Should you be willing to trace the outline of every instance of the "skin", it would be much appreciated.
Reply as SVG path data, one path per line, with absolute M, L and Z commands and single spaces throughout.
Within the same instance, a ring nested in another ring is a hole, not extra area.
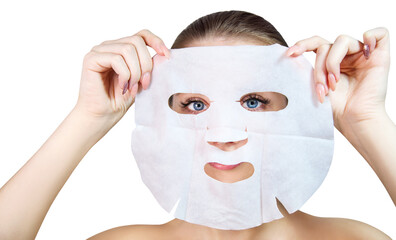
M 254 92 L 252 93 L 248 93 L 242 96 L 236 101 L 240 103 L 242 107 L 249 111 L 259 112 L 268 111 L 278 111 L 285 108 L 288 102 L 287 98 L 282 94 L 274 92 Z M 182 114 L 199 114 L 207 110 L 214 101 L 212 101 L 205 95 L 197 93 L 177 93 L 172 95 L 170 106 L 175 112 Z M 234 168 L 227 170 L 215 168 L 211 164 L 207 163 L 204 168 L 205 173 L 209 176 L 219 181 L 227 183 L 232 183 L 246 179 L 253 175 L 254 171 L 254 166 L 250 163 L 244 162 Z M 248 142 L 248 138 L 239 141 L 229 142 L 209 142 L 207 143 L 227 152 L 236 150 L 244 145 Z M 234 43 L 237 44 L 249 44 L 246 39 L 244 41 Z M 204 44 L 213 44 L 213 41 L 201 43 Z M 195 104 L 200 104 L 196 106 Z
M 76 105 L 62 123 L 35 154 L 28 161 L 0 190 L 0 239 L 34 239 L 52 203 L 70 175 L 85 155 L 124 115 L 133 103 L 135 95 L 149 86 L 152 60 L 146 46 L 152 47 L 158 54 L 169 56 L 169 51 L 161 39 L 146 29 L 132 36 L 105 42 L 96 46 L 85 56 L 78 100 Z M 332 44 L 318 36 L 299 41 L 285 53 L 291 57 L 300 55 L 306 51 L 315 51 L 317 55 L 315 75 L 319 99 L 323 100 L 324 94 L 328 94 L 332 102 L 335 126 L 365 158 L 384 185 L 393 201 L 396 201 L 396 149 L 392 145 L 396 140 L 396 127 L 386 113 L 384 105 L 389 65 L 389 35 L 386 29 L 378 28 L 363 33 L 364 43 L 370 46 L 370 55 L 367 60 L 363 55 L 363 43 L 347 36 L 341 36 Z M 279 202 L 278 207 L 285 217 L 253 228 L 239 231 L 231 230 L 220 230 L 189 223 L 176 219 L 161 225 L 136 225 L 119 227 L 98 234 L 89 239 L 173 239 L 299 239 L 391 239 L 382 232 L 366 224 L 354 220 L 334 218 L 320 218 L 298 211 L 289 215 Z M 191 43 L 191 46 L 260 44 L 244 39 L 205 39 Z M 223 149 L 234 148 L 236 143 L 218 143 L 216 147 Z M 52 171 L 47 171 L 49 164 Z

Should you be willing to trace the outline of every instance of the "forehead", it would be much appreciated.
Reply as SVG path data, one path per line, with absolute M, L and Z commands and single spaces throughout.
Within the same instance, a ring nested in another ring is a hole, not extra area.
M 218 36 L 214 37 L 207 37 L 203 39 L 198 39 L 186 44 L 186 47 L 193 47 L 214 46 L 223 46 L 227 45 L 227 46 L 248 45 L 266 45 L 261 41 L 257 40 L 253 38 L 245 37 L 246 38 L 240 37 L 223 37 Z
M 190 93 L 199 93 L 207 96 L 221 98 L 228 96 L 233 99 L 249 92 L 279 92 L 288 95 L 292 89 L 294 91 L 303 85 L 302 82 L 311 80 L 310 73 L 312 69 L 311 65 L 304 59 L 299 57 L 295 58 L 286 57 L 284 53 L 287 48 L 276 44 L 269 46 L 249 46 L 245 45 L 237 46 L 216 46 L 196 47 L 172 50 L 172 55 L 170 60 L 159 64 L 154 63 L 155 68 L 166 68 L 170 71 L 158 69 L 161 74 L 158 78 L 161 78 L 160 82 L 167 82 L 167 86 L 173 94 L 177 92 Z

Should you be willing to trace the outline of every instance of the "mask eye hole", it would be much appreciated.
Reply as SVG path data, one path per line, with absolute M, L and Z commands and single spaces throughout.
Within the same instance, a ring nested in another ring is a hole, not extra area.
M 194 93 L 176 93 L 172 95 L 171 95 L 168 100 L 168 106 L 173 110 L 178 113 L 183 114 L 198 114 L 205 111 L 209 108 L 210 104 L 210 101 L 208 97 L 202 94 Z
M 254 92 L 243 95 L 239 101 L 242 107 L 249 111 L 259 112 L 268 111 L 278 111 L 284 109 L 288 104 L 288 98 L 284 95 L 280 93 L 276 92 Z

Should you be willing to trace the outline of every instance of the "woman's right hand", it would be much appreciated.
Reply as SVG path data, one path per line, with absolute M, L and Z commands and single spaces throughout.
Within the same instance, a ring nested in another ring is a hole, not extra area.
M 146 46 L 152 47 L 158 54 L 169 56 L 170 52 L 166 47 L 161 39 L 147 30 L 142 30 L 135 35 L 111 41 L 106 41 L 96 46 L 85 56 L 83 65 L 79 96 L 77 103 L 70 113 L 43 145 L 31 158 L 0 190 L 0 239 L 34 239 L 53 201 L 71 174 L 88 151 L 106 132 L 120 120 L 132 104 L 139 88 L 147 89 L 150 82 L 150 73 L 152 69 L 152 59 Z M 50 172 L 47 166 L 51 166 Z
M 76 107 L 83 114 L 93 118 L 103 120 L 113 125 L 121 119 L 133 103 L 138 90 L 147 89 L 150 82 L 152 68 L 153 66 L 152 59 L 148 50 L 147 46 L 153 48 L 158 54 L 170 57 L 170 52 L 161 39 L 148 30 L 144 29 L 131 36 L 116 40 L 106 41 L 92 48 L 90 52 L 84 58 L 79 95 Z

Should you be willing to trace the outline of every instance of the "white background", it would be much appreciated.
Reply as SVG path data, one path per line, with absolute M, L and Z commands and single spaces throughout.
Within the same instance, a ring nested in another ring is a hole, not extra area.
M 392 1 L 288 1 L 182 1 L 178 2 L 166 1 L 30 1 L 1 1 L 0 6 L 0 107 L 1 111 L 0 126 L 0 187 L 4 184 L 39 148 L 68 114 L 76 102 L 77 98 L 83 57 L 92 47 L 104 41 L 134 34 L 145 27 L 161 37 L 170 48 L 178 33 L 194 20 L 209 13 L 226 10 L 245 10 L 262 16 L 274 25 L 290 45 L 301 39 L 317 35 L 332 41 L 340 34 L 347 34 L 361 40 L 363 32 L 375 27 L 383 26 L 389 29 L 391 36 L 391 56 L 395 58 L 396 34 L 396 19 Z M 67 182 L 52 206 L 36 239 L 84 239 L 104 230 L 122 225 L 143 224 L 160 224 L 173 219 L 156 202 L 142 182 L 130 148 L 130 136 L 135 123 L 133 106 L 120 122 L 99 142 L 88 153 Z M 396 210 L 384 187 L 366 162 L 341 134 L 335 129 L 335 154 L 329 174 L 321 187 L 301 210 L 316 216 L 349 218 L 368 223 L 396 239 Z M 396 101 L 395 64 L 391 63 L 386 108 L 391 118 L 396 121 Z M 308 57 L 313 61 L 313 54 Z

